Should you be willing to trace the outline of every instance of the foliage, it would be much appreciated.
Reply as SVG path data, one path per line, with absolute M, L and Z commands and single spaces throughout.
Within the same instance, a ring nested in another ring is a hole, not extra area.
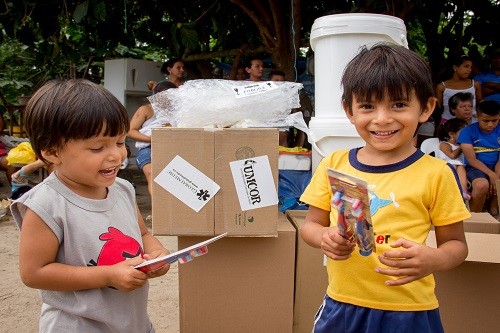
M 315 18 L 331 14 L 355 12 L 388 14 L 402 18 L 406 23 L 410 48 L 422 54 L 429 62 L 435 74 L 446 67 L 448 57 L 463 52 L 474 52 L 479 62 L 494 45 L 499 45 L 500 1 L 496 0 L 402 0 L 384 1 L 338 0 L 334 1 L 320 0 L 185 0 L 181 1 L 95 0 L 5 0 L 0 5 L 1 48 L 0 63 L 0 88 L 10 97 L 29 92 L 50 78 L 86 77 L 98 82 L 102 79 L 102 65 L 105 59 L 123 57 L 139 58 L 163 61 L 173 56 L 182 57 L 199 54 L 213 54 L 208 60 L 231 62 L 233 53 L 223 52 L 238 49 L 245 44 L 255 48 L 263 47 L 274 63 L 288 72 L 292 71 L 299 47 L 308 47 L 309 33 Z M 211 64 L 205 60 L 190 64 L 190 70 L 198 70 Z
M 0 47 L 0 64 L 3 64 L 0 68 L 0 88 L 10 103 L 17 103 L 16 97 L 22 95 L 29 95 L 33 84 L 31 79 L 37 76 L 37 71 L 34 65 L 34 57 L 30 49 L 15 40 L 5 38 Z M 26 66 L 27 62 L 31 64 L 31 66 Z

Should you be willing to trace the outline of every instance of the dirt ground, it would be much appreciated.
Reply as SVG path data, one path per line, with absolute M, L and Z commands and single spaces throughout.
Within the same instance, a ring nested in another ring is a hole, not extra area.
M 23 332 L 27 333 L 38 332 L 38 322 L 41 303 L 38 291 L 24 286 L 19 278 L 18 267 L 18 248 L 19 232 L 11 216 L 7 215 L 0 219 L 0 281 L 1 285 L 0 292 L 0 332 Z M 157 333 L 170 333 L 179 332 L 178 279 L 177 264 L 173 264 L 167 274 L 162 277 L 150 280 L 149 305 L 149 314 Z M 135 165 L 131 164 L 120 173 L 120 177 L 127 179 L 135 185 L 137 196 L 137 201 L 147 225 L 151 228 L 151 202 L 145 179 L 141 171 L 137 169 Z M 167 236 L 158 237 L 165 247 L 171 251 L 177 250 L 177 237 Z M 0 181 L 4 187 L 0 187 L 0 199 L 6 199 L 10 191 L 4 172 L 0 172 Z

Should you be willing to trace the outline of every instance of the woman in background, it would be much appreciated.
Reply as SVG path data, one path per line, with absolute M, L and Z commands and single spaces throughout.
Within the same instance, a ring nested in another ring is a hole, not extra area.
M 146 178 L 148 185 L 148 191 L 151 196 L 152 190 L 152 181 L 151 158 L 151 128 L 165 125 L 163 124 L 159 124 L 157 119 L 154 113 L 152 105 L 149 103 L 140 107 L 139 107 L 133 116 L 130 122 L 130 128 L 127 136 L 136 141 L 136 148 L 138 148 L 136 159 L 137 166 L 142 170 Z M 162 91 L 178 87 L 170 81 L 165 80 L 157 83 L 153 90 L 154 95 Z
M 161 68 L 161 72 L 168 76 L 166 80 L 174 84 L 177 88 L 184 83 L 184 75 L 185 71 L 184 66 L 184 62 L 179 58 L 172 58 L 163 64 Z
M 475 105 L 482 100 L 481 85 L 477 82 L 470 78 L 473 64 L 471 58 L 465 55 L 456 59 L 453 63 L 452 69 L 454 70 L 451 78 L 438 84 L 435 92 L 437 100 L 437 107 L 442 111 L 440 123 L 441 124 L 454 117 L 450 112 L 448 101 L 454 95 L 459 92 L 469 92 L 474 96 L 473 111 L 475 115 Z

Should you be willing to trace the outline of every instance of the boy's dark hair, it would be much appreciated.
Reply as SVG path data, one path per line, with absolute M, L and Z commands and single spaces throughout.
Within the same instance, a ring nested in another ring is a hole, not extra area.
M 103 131 L 103 136 L 115 136 L 127 134 L 129 127 L 129 122 L 127 110 L 116 97 L 103 87 L 87 80 L 74 79 L 65 81 L 59 80 L 50 81 L 36 91 L 27 103 L 25 111 L 25 120 L 26 130 L 31 144 L 37 157 L 47 162 L 42 156 L 41 151 L 60 148 L 70 140 L 88 139 L 99 135 Z
M 438 131 L 438 136 L 441 141 L 447 141 L 449 138 L 449 133 L 456 133 L 461 129 L 467 126 L 468 125 L 466 121 L 460 118 L 453 118 L 448 120 L 443 124 L 439 126 L 441 127 Z
M 286 76 L 286 75 L 283 71 L 277 70 L 273 70 L 269 72 L 268 79 L 270 79 L 274 76 L 283 76 L 284 79 Z
M 416 53 L 402 46 L 386 43 L 379 43 L 370 48 L 364 48 L 347 64 L 342 77 L 341 84 L 344 90 L 342 98 L 351 112 L 354 94 L 358 100 L 366 101 L 377 100 L 383 100 L 386 94 L 393 100 L 408 100 L 413 90 L 417 98 L 423 108 L 434 94 L 434 89 L 428 64 Z
M 153 91 L 154 94 L 158 93 L 162 91 L 167 90 L 171 88 L 177 88 L 177 86 L 173 83 L 167 80 L 162 80 L 157 83 L 154 88 Z
M 471 101 L 469 102 L 473 103 L 474 97 L 470 92 L 458 92 L 449 98 L 448 104 L 449 104 L 450 113 L 454 114 L 453 110 L 457 108 L 460 102 Z
M 180 58 L 172 58 L 162 64 L 161 69 L 160 69 L 163 74 L 167 75 L 169 74 L 168 69 L 173 67 L 175 63 L 179 62 L 183 62 L 184 61 Z
M 497 102 L 493 100 L 483 100 L 477 104 L 476 109 L 477 107 L 477 111 L 478 115 L 480 113 L 492 116 L 495 116 L 500 114 L 500 103 Z
M 488 115 L 489 116 L 498 116 L 500 113 L 500 105 L 497 101 L 487 100 L 483 100 L 476 105 L 477 111 L 477 113 L 483 113 Z

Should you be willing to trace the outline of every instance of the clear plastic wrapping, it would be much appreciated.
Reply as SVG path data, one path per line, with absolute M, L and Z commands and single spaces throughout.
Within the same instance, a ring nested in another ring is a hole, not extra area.
M 205 79 L 188 81 L 177 89 L 170 89 L 148 97 L 158 118 L 164 123 L 168 123 L 176 127 L 228 127 L 246 122 L 251 123 L 255 126 L 264 127 L 272 127 L 287 126 L 287 118 L 290 114 L 292 109 L 300 107 L 299 98 L 299 91 L 303 87 L 301 83 L 264 81 L 260 82 Z

